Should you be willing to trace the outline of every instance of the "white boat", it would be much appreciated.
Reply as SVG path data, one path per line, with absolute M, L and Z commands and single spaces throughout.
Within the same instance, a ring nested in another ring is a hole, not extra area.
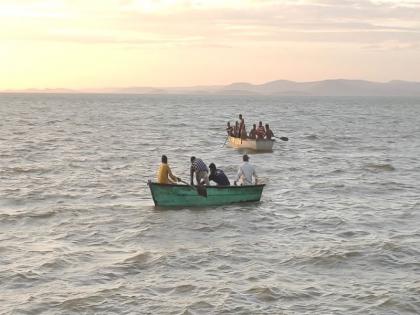
M 270 139 L 262 139 L 258 140 L 252 139 L 243 139 L 229 136 L 228 138 L 229 142 L 229 146 L 239 149 L 249 149 L 255 151 L 264 151 L 268 152 L 272 151 L 273 145 L 275 141 L 276 140 Z

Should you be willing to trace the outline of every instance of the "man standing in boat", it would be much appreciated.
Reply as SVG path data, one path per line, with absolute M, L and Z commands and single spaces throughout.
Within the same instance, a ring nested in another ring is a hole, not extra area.
M 258 183 L 258 177 L 256 173 L 255 167 L 251 164 L 249 162 L 249 157 L 246 153 L 244 156 L 243 154 L 243 164 L 239 167 L 236 179 L 235 179 L 234 183 L 235 187 L 239 182 L 239 185 L 253 185 L 252 179 L 254 176 L 255 180 L 255 185 L 259 184 Z
M 195 172 L 197 184 L 199 185 L 203 183 L 206 185 L 209 185 L 209 174 L 208 176 L 209 171 L 206 165 L 202 160 L 192 156 L 191 158 L 190 179 L 191 185 L 195 184 L 194 183 L 193 178 Z
M 162 155 L 161 160 L 162 163 L 160 165 L 157 174 L 157 182 L 161 184 L 172 184 L 180 181 L 182 180 L 178 177 L 174 176 L 168 164 L 168 160 L 166 155 Z
M 242 114 L 239 114 L 239 131 L 237 137 L 242 138 L 246 138 L 246 135 L 245 122 L 243 117 Z

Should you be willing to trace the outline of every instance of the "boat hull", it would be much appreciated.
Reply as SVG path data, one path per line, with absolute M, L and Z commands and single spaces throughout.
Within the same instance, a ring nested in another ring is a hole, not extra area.
M 150 188 L 154 203 L 156 206 L 167 207 L 179 207 L 192 206 L 196 207 L 209 206 L 213 206 L 245 202 L 252 202 L 259 201 L 261 198 L 262 192 L 265 185 L 239 186 L 206 186 L 207 193 L 207 197 L 198 194 L 196 187 L 185 185 L 179 185 L 161 184 L 149 182 L 148 184 Z
M 229 145 L 234 148 L 241 149 L 247 149 L 255 151 L 264 151 L 269 152 L 273 150 L 273 145 L 275 141 L 276 140 L 268 139 L 270 140 L 264 139 L 260 140 L 250 139 L 243 139 L 229 136 Z

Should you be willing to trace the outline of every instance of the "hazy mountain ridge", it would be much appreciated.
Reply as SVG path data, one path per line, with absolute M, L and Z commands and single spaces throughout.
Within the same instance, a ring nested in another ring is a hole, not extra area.
M 303 95 L 310 96 L 420 96 L 420 82 L 416 82 L 396 80 L 382 83 L 362 80 L 332 79 L 328 80 L 305 82 L 298 82 L 286 80 L 280 80 L 272 81 L 261 84 L 254 84 L 243 82 L 238 82 L 227 85 L 176 87 L 159 88 L 149 87 L 134 87 L 91 89 L 76 90 L 66 89 L 43 89 L 11 90 L 0 91 L 4 93 L 89 93 L 124 94 L 207 94 L 230 95 L 285 95 L 290 96 L 294 95 L 299 96 Z

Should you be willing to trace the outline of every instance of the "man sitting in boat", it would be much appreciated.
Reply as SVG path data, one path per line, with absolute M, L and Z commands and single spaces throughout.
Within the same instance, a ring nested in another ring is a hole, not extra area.
M 272 139 L 270 138 L 274 137 L 274 135 L 271 129 L 269 128 L 269 124 L 265 124 L 265 138 L 268 139 Z
M 191 185 L 195 184 L 194 183 L 193 180 L 194 174 L 195 172 L 196 177 L 197 185 L 201 185 L 203 182 L 205 185 L 209 185 L 209 179 L 208 175 L 209 171 L 206 165 L 202 160 L 192 156 L 191 158 L 190 179 Z
M 264 139 L 265 135 L 265 129 L 262 123 L 262 121 L 259 121 L 259 125 L 257 129 L 257 140 L 262 139 Z
M 254 139 L 255 140 L 257 136 L 257 133 L 256 124 L 253 124 L 253 129 L 251 129 L 251 131 L 249 133 L 249 137 L 250 139 Z
M 233 137 L 239 137 L 240 130 L 239 129 L 239 124 L 237 120 L 235 123 L 235 126 L 233 128 Z
M 233 136 L 233 128 L 230 124 L 230 122 L 227 122 L 227 129 L 226 127 L 227 135 L 229 136 Z
M 162 155 L 161 160 L 162 163 L 160 165 L 157 174 L 157 182 L 161 184 L 172 184 L 180 181 L 182 180 L 178 177 L 174 176 L 168 164 L 168 160 L 166 155 Z
M 254 176 L 255 180 L 255 185 L 259 184 L 258 183 L 258 179 L 255 168 L 253 165 L 249 163 L 249 156 L 245 154 L 244 156 L 243 154 L 243 164 L 239 167 L 236 179 L 235 179 L 234 183 L 235 187 L 237 184 L 242 185 L 253 185 L 252 179 Z
M 224 172 L 220 169 L 217 169 L 214 163 L 211 163 L 209 166 L 210 171 L 209 180 L 209 181 L 213 181 L 219 186 L 228 186 L 231 184 L 230 183 L 227 177 Z

